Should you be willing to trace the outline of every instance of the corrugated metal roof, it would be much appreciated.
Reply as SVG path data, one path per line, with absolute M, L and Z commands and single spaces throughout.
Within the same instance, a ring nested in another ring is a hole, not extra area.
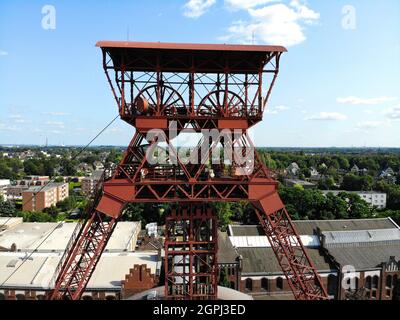
M 360 245 L 378 245 L 382 242 L 389 243 L 393 242 L 394 244 L 397 243 L 400 245 L 400 229 L 394 228 L 392 229 L 364 230 L 342 231 L 335 231 L 321 232 L 324 237 L 323 242 L 325 247 L 331 247 L 343 245 L 345 244 L 346 246 L 351 245 L 355 246 Z
M 268 240 L 267 236 L 230 236 L 230 240 L 233 246 L 238 248 L 255 247 L 269 248 L 271 246 Z M 318 247 L 320 244 L 319 240 L 317 236 L 302 235 L 300 237 L 303 245 L 310 247 Z M 298 242 L 293 237 L 292 240 L 293 244 Z
M 319 228 L 323 231 L 335 231 L 358 230 L 392 229 L 398 227 L 388 218 L 380 218 L 376 219 L 357 219 L 335 220 L 297 220 L 293 222 L 300 235 L 312 235 L 316 233 L 316 229 Z M 231 225 L 230 228 L 232 232 L 231 236 L 250 236 L 263 235 L 265 234 L 260 225 Z

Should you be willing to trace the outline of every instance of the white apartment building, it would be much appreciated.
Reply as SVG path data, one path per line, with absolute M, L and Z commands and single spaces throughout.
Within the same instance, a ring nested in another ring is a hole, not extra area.
M 11 184 L 9 179 L 0 179 L 0 198 L 1 198 L 5 200 L 7 196 L 7 189 L 10 185 Z
M 377 191 L 354 191 L 334 190 L 322 190 L 322 194 L 332 193 L 335 195 L 337 195 L 342 192 L 350 193 L 354 193 L 357 194 L 370 205 L 380 209 L 382 209 L 386 208 L 387 197 L 386 193 L 381 192 Z

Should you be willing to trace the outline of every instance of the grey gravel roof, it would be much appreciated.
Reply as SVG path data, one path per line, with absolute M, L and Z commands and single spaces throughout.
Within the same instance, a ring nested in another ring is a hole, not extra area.
M 276 256 L 271 248 L 238 248 L 237 250 L 240 255 L 242 255 L 243 261 L 243 266 L 242 275 L 282 274 L 282 270 L 278 263 Z M 316 267 L 320 271 L 326 271 L 333 270 L 334 266 L 329 264 L 322 254 L 319 249 L 310 248 L 306 248 L 306 250 Z
M 379 266 L 383 262 L 387 262 L 391 256 L 394 256 L 396 260 L 400 259 L 400 245 L 398 244 L 396 245 L 388 245 L 356 247 L 351 247 L 347 246 L 338 248 L 329 248 L 328 251 L 341 266 L 348 265 L 354 266 L 356 270 L 371 269 Z
M 378 218 L 376 219 L 357 219 L 335 220 L 297 220 L 293 222 L 300 235 L 312 235 L 316 233 L 316 229 L 318 228 L 322 231 L 338 231 L 361 230 L 391 229 L 397 228 L 389 218 Z M 231 225 L 232 235 L 235 236 L 248 236 L 265 235 L 262 229 L 259 225 Z

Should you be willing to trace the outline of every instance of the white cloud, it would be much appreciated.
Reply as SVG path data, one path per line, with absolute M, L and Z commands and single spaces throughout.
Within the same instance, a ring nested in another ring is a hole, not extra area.
M 359 105 L 374 105 L 382 103 L 387 102 L 393 101 L 397 99 L 396 97 L 390 97 L 384 96 L 372 98 L 361 98 L 353 96 L 348 96 L 350 97 L 338 97 L 337 100 L 338 103 L 346 104 Z
M 9 115 L 9 118 L 12 119 L 21 119 L 22 117 L 22 115 L 18 114 L 13 114 Z
M 319 13 L 312 10 L 298 1 L 291 1 L 289 5 L 281 3 L 265 6 L 261 8 L 251 8 L 247 10 L 250 17 L 250 21 L 243 21 L 241 20 L 233 22 L 228 29 L 228 34 L 220 38 L 220 40 L 227 41 L 233 41 L 241 43 L 252 43 L 253 41 L 259 43 L 265 43 L 288 46 L 292 46 L 300 43 L 306 40 L 303 24 L 309 24 L 318 21 L 320 17 Z
M 343 114 L 334 112 L 321 112 L 318 114 L 316 114 L 309 117 L 305 118 L 305 120 L 324 120 L 337 121 L 346 120 L 347 118 L 347 116 Z
M 61 112 L 43 112 L 42 114 L 46 115 L 55 116 L 66 116 L 70 115 L 69 113 Z
M 290 108 L 286 106 L 282 105 L 279 105 L 274 108 L 279 111 L 289 110 Z
M 46 123 L 47 125 L 56 127 L 63 128 L 65 127 L 64 122 L 58 121 L 47 121 Z
M 271 114 L 277 114 L 283 111 L 289 110 L 290 108 L 286 106 L 282 105 L 279 105 L 274 107 L 268 108 L 266 109 L 266 113 Z
M 27 120 L 22 117 L 22 115 L 18 114 L 12 114 L 10 115 L 9 116 L 9 120 L 10 118 L 12 122 L 21 124 L 26 123 L 31 123 L 31 120 Z
M 381 121 L 364 121 L 362 122 L 358 122 L 356 126 L 357 129 L 366 130 L 368 130 L 380 127 L 381 126 L 385 125 L 385 122 Z
M 367 114 L 374 114 L 375 112 L 373 110 L 369 109 L 364 109 L 363 112 Z
M 7 56 L 8 54 L 9 53 L 5 51 L 0 49 L 0 57 L 3 56 Z
M 225 5 L 229 8 L 227 9 L 236 10 L 247 9 L 252 8 L 269 3 L 274 2 L 279 2 L 282 0 L 225 0 Z
M 216 0 L 190 0 L 183 6 L 184 12 L 183 10 L 183 15 L 189 18 L 197 18 L 204 14 L 209 8 L 215 4 Z
M 392 120 L 400 120 L 400 105 L 393 107 L 388 109 L 384 111 L 384 113 L 386 116 L 388 118 Z

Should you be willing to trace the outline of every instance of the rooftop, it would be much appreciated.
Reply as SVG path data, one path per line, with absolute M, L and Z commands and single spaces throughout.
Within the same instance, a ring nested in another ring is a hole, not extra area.
M 14 243 L 19 251 L 31 251 L 37 248 L 37 252 L 63 252 L 76 226 L 76 223 L 30 223 L 27 222 L 16 225 L 15 227 L 0 233 L 0 247 L 9 249 Z M 105 250 L 110 252 L 121 251 L 133 251 L 135 248 L 137 235 L 140 229 L 140 222 L 119 222 L 108 243 Z
M 218 234 L 218 263 L 235 263 L 238 255 L 237 252 L 233 246 L 226 232 L 223 232 L 219 231 Z
M 384 243 L 389 245 L 394 244 L 400 245 L 400 229 L 396 228 L 391 229 L 365 230 L 341 231 L 335 231 L 321 232 L 324 237 L 324 247 L 329 248 L 333 247 L 354 246 L 364 246 L 379 245 L 383 245 Z
M 230 72 L 242 72 L 257 73 L 262 70 L 265 64 L 269 62 L 273 55 L 288 51 L 283 46 L 250 45 L 212 44 L 176 43 L 148 42 L 108 41 L 98 41 L 95 46 L 102 48 L 104 52 L 108 53 L 112 59 L 115 69 L 121 69 L 123 65 L 126 71 L 154 71 L 156 65 L 164 72 L 171 72 L 184 71 L 188 72 L 194 68 L 198 72 L 223 72 L 227 65 Z
M 345 246 L 332 248 L 328 248 L 329 253 L 341 266 L 348 265 L 354 266 L 356 270 L 370 269 L 372 267 L 377 267 L 383 262 L 388 261 L 391 256 L 394 256 L 396 260 L 400 259 L 400 244 L 393 244 L 389 245 L 385 244 L 384 245 L 366 246 Z
M 57 187 L 59 187 L 66 184 L 67 183 L 62 182 L 56 183 L 52 182 L 54 183 L 49 183 L 44 186 L 33 186 L 28 189 L 22 192 L 31 192 L 35 193 L 43 191 L 47 191 Z
M 328 193 L 332 193 L 337 194 L 342 192 L 344 193 L 348 193 L 365 194 L 381 194 L 385 195 L 386 193 L 378 191 L 355 191 L 337 190 L 321 190 L 321 192 L 325 194 Z
M 300 235 L 314 235 L 318 227 L 321 231 L 334 231 L 367 230 L 388 229 L 399 228 L 390 218 L 378 218 L 376 219 L 356 219 L 334 220 L 298 220 L 292 221 Z M 229 228 L 231 236 L 264 236 L 265 234 L 261 226 L 257 225 L 230 225 Z
M 9 252 L 0 253 L 0 284 L 7 280 L 3 287 L 30 287 L 47 289 L 53 285 L 53 275 L 56 267 L 61 257 L 61 253 L 34 253 L 22 265 L 22 261 L 28 257 L 25 253 Z M 136 264 L 146 264 L 153 274 L 159 273 L 160 265 L 157 251 L 143 251 L 141 252 L 119 253 L 103 253 L 91 279 L 88 284 L 88 289 L 98 289 L 119 290 L 121 286 L 121 281 L 125 279 L 125 275 L 129 273 L 129 269 Z
M 242 275 L 247 276 L 245 275 L 276 274 L 282 274 L 282 270 L 272 249 L 270 248 L 237 248 L 238 252 L 243 258 L 243 264 Z M 329 264 L 325 259 L 323 255 L 318 248 L 306 248 L 306 250 L 316 267 L 320 271 L 329 271 L 334 269 L 334 266 Z

